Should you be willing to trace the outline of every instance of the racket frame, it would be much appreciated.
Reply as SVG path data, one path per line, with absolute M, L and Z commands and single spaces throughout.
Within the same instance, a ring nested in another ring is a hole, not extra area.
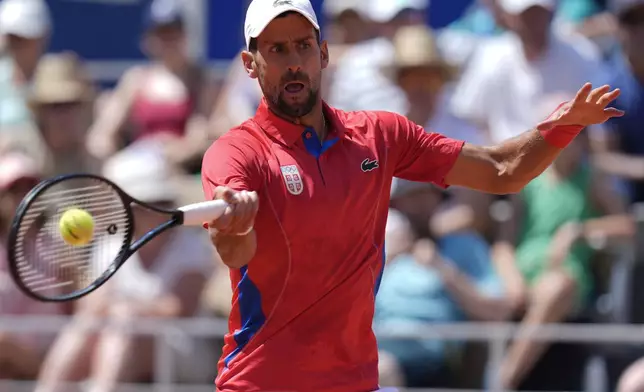
M 87 295 L 99 288 L 111 278 L 118 270 L 137 250 L 162 233 L 172 228 L 183 224 L 183 212 L 179 210 L 170 210 L 157 207 L 139 200 L 127 194 L 113 182 L 101 176 L 84 173 L 76 173 L 53 177 L 42 181 L 23 198 L 17 209 L 12 222 L 8 238 L 7 254 L 9 263 L 9 269 L 13 279 L 21 290 L 30 297 L 41 302 L 66 302 L 78 299 Z M 124 207 L 129 227 L 120 249 L 110 267 L 85 288 L 71 293 L 53 297 L 39 295 L 28 288 L 23 282 L 20 276 L 15 255 L 19 231 L 25 215 L 29 208 L 43 192 L 57 184 L 74 179 L 84 179 L 93 180 L 107 184 L 118 194 Z M 170 216 L 169 220 L 151 230 L 136 241 L 132 242 L 136 223 L 132 207 L 133 203 L 155 212 Z

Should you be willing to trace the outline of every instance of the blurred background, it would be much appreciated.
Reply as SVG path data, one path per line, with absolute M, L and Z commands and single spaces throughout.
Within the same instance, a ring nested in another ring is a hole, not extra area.
M 381 385 L 419 390 L 644 391 L 644 267 L 644 112 L 644 0 L 313 0 L 332 54 L 323 92 L 329 104 L 345 110 L 385 110 L 402 113 L 425 128 L 474 143 L 497 143 L 531 128 L 588 81 L 623 89 L 616 106 L 627 111 L 626 116 L 586 130 L 552 166 L 519 194 L 496 197 L 456 188 L 445 191 L 422 184 L 395 180 L 387 229 L 387 267 L 376 303 L 374 327 L 379 337 Z M 253 115 L 261 97 L 257 83 L 247 77 L 239 61 L 247 0 L 0 0 L 0 259 L 5 257 L 6 234 L 19 201 L 41 178 L 75 171 L 106 175 L 140 200 L 165 207 L 203 200 L 199 176 L 202 153 L 221 135 Z M 232 293 L 226 271 L 202 230 L 180 229 L 147 245 L 106 285 L 85 300 L 63 305 L 37 303 L 25 297 L 9 278 L 6 261 L 0 261 L 0 391 L 212 391 Z M 140 231 L 159 223 L 154 213 L 136 210 Z

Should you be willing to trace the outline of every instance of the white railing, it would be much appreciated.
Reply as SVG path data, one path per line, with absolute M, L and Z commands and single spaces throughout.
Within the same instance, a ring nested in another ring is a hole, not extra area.
M 428 339 L 475 341 L 488 342 L 491 368 L 497 370 L 504 355 L 507 340 L 514 338 L 527 338 L 544 341 L 558 342 L 634 344 L 644 343 L 644 326 L 634 325 L 599 324 L 564 324 L 537 326 L 530 329 L 520 329 L 517 324 L 505 323 L 462 323 L 458 324 L 434 324 L 419 328 L 413 333 L 398 333 L 387 331 L 376 331 L 379 336 L 407 339 L 421 338 Z M 156 336 L 156 364 L 153 386 L 126 386 L 122 391 L 187 392 L 213 391 L 213 384 L 192 386 L 174 385 L 174 357 L 169 342 L 179 337 L 221 337 L 227 330 L 226 320 L 206 318 L 180 320 L 138 319 L 134 324 L 119 324 L 111 320 L 89 319 L 82 323 L 89 330 L 98 330 L 108 327 L 126 328 L 130 333 Z M 70 323 L 70 317 L 48 316 L 30 316 L 10 317 L 2 316 L 0 320 L 0 332 L 46 334 L 57 333 Z M 18 392 L 34 386 L 28 383 L 13 383 L 9 390 Z M 491 391 L 501 391 L 497 384 L 493 383 Z

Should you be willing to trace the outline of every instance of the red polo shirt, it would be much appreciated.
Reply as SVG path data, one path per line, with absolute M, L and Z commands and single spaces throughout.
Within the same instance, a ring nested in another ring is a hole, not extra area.
M 372 391 L 378 388 L 377 346 L 372 327 L 375 297 L 384 265 L 384 237 L 391 183 L 394 176 L 410 180 L 431 182 L 444 186 L 444 178 L 455 162 L 464 143 L 433 133 L 428 133 L 402 116 L 385 112 L 346 112 L 323 106 L 330 132 L 326 141 L 320 142 L 314 131 L 288 122 L 274 115 L 263 101 L 254 117 L 217 140 L 205 154 L 202 172 L 203 187 L 207 198 L 212 198 L 215 186 L 225 185 L 237 190 L 258 191 L 260 205 L 255 225 L 258 247 L 256 255 L 247 266 L 230 272 L 234 293 L 229 325 L 216 383 L 219 391 L 288 391 L 349 392 Z

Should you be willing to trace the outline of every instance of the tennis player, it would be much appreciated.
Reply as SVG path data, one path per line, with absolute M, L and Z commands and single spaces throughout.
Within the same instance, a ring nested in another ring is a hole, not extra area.
M 321 73 L 330 60 L 326 42 L 321 39 L 317 18 L 308 0 L 253 0 L 247 11 L 245 26 L 246 50 L 241 58 L 249 76 L 258 80 L 264 96 L 254 117 L 217 139 L 205 154 L 202 171 L 203 188 L 208 199 L 225 199 L 233 204 L 222 218 L 208 224 L 212 240 L 225 264 L 230 267 L 231 282 L 234 288 L 233 305 L 216 383 L 218 391 L 276 391 L 365 392 L 378 390 L 378 360 L 376 339 L 372 330 L 374 303 L 384 265 L 384 235 L 392 177 L 433 183 L 443 187 L 456 185 L 496 194 L 514 193 L 543 171 L 584 127 L 624 113 L 606 106 L 620 94 L 607 85 L 593 90 L 589 84 L 582 87 L 574 100 L 563 104 L 532 130 L 496 146 L 481 147 L 428 132 L 400 115 L 383 112 L 344 112 L 328 106 L 320 97 Z

